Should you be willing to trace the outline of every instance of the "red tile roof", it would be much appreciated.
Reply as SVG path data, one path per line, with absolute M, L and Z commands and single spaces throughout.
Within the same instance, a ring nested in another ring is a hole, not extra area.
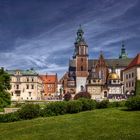
M 40 75 L 41 80 L 45 83 L 53 83 L 57 82 L 57 75 Z
M 125 70 L 129 69 L 136 66 L 140 66 L 140 53 L 138 54 L 137 55 L 130 63 Z

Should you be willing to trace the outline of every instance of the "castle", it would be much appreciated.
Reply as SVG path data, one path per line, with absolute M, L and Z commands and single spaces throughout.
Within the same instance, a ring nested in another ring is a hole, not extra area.
M 65 93 L 69 92 L 73 95 L 83 90 L 84 91 L 85 90 L 89 92 L 92 96 L 93 99 L 98 98 L 103 98 L 121 95 L 124 93 L 124 86 L 122 80 L 122 75 L 121 71 L 125 69 L 132 60 L 132 58 L 128 58 L 125 48 L 124 43 L 122 43 L 122 46 L 120 55 L 118 59 L 105 59 L 103 53 L 101 52 L 98 59 L 89 59 L 88 50 L 88 46 L 83 36 L 84 32 L 80 25 L 77 34 L 76 40 L 74 44 L 74 53 L 73 57 L 69 62 L 69 66 L 68 70 L 61 79 L 60 82 L 62 85 L 64 95 Z

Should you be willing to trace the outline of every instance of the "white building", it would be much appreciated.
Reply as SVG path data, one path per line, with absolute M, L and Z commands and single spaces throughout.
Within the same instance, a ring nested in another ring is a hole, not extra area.
M 6 71 L 10 74 L 11 80 L 11 90 L 9 91 L 11 94 L 11 100 L 14 101 L 31 100 L 40 100 L 42 99 L 43 85 L 41 80 L 37 73 L 32 69 L 30 70 L 8 70 Z
M 137 55 L 131 62 L 125 70 L 123 70 L 123 76 L 124 88 L 124 92 L 127 94 L 134 94 L 136 81 L 139 80 L 140 80 L 140 54 L 137 54 Z

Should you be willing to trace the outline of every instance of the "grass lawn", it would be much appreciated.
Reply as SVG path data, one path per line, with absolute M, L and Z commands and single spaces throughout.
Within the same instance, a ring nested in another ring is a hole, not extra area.
M 83 112 L 76 114 L 72 114 L 53 117 L 43 118 L 39 118 L 31 120 L 15 122 L 13 123 L 0 123 L 0 140 L 140 140 L 140 111 L 123 111 L 119 109 L 115 108 L 110 108 L 108 109 L 100 109 L 91 111 Z

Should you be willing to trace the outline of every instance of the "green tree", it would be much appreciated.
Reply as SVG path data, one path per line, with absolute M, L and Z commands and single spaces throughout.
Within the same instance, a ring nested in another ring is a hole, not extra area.
M 136 97 L 138 94 L 140 97 L 140 80 L 138 80 L 136 82 L 135 89 L 135 93 Z
M 11 87 L 10 84 L 10 76 L 7 72 L 6 73 L 2 67 L 0 70 L 0 108 L 7 107 L 5 106 L 10 105 L 11 101 L 10 93 L 7 92 L 8 89 L 9 91 Z

